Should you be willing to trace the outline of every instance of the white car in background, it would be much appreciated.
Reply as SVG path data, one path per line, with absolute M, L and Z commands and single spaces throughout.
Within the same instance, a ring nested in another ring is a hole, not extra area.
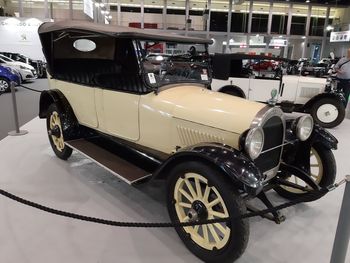
M 28 81 L 37 79 L 37 73 L 33 66 L 30 65 L 22 62 L 15 61 L 5 56 L 0 54 L 0 64 L 12 68 L 17 69 L 15 70 L 19 71 L 21 78 L 22 81 Z
M 278 104 L 284 112 L 301 112 L 311 114 L 316 123 L 326 128 L 331 128 L 340 124 L 345 117 L 345 113 L 346 101 L 343 92 L 337 89 L 334 82 L 326 78 L 322 78 L 308 77 L 296 75 L 285 75 L 285 70 L 288 66 L 288 60 L 272 58 L 279 61 L 279 67 L 275 70 L 257 70 L 251 67 L 252 63 L 259 63 L 268 59 L 266 56 L 262 56 L 239 54 L 215 54 L 212 58 L 213 80 L 211 86 L 212 90 L 252 100 L 266 103 L 269 101 Z

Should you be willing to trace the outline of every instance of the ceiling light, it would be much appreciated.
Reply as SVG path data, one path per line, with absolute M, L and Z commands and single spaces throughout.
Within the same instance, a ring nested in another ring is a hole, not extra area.
M 306 36 L 302 36 L 302 39 L 306 39 Z
M 310 3 L 310 0 L 306 0 L 306 3 Z
M 331 25 L 329 25 L 326 27 L 327 31 L 335 30 L 333 29 L 335 28 Z

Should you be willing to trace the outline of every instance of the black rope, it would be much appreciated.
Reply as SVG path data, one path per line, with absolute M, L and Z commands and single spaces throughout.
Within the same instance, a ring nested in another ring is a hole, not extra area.
M 42 91 L 30 88 L 26 86 L 20 84 L 19 86 L 25 89 L 35 92 L 42 93 Z
M 0 189 L 0 194 L 13 200 L 28 206 L 53 214 L 61 216 L 75 219 L 90 222 L 107 225 L 119 227 L 151 228 L 158 228 L 181 227 L 192 226 L 206 224 L 221 223 L 239 219 L 242 218 L 249 218 L 258 216 L 262 216 L 268 213 L 276 212 L 280 210 L 300 203 L 314 200 L 320 197 L 329 192 L 325 187 L 324 189 L 311 191 L 303 196 L 297 199 L 280 205 L 275 207 L 269 208 L 259 211 L 247 213 L 239 216 L 238 215 L 225 218 L 212 219 L 194 222 L 187 222 L 183 223 L 177 222 L 172 223 L 168 222 L 155 223 L 135 222 L 122 222 L 104 219 L 82 215 L 77 214 L 59 210 L 48 207 L 22 198 L 8 192 L 4 190 Z

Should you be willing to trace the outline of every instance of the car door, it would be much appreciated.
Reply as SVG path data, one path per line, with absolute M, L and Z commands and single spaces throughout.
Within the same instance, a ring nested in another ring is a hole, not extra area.
M 136 141 L 139 139 L 139 103 L 143 83 L 138 74 L 138 66 L 131 41 L 127 40 L 117 40 L 115 58 L 111 67 L 115 70 L 101 75 L 95 80 L 99 87 L 95 92 L 96 104 L 96 109 L 98 117 L 100 130 L 114 136 L 129 140 Z

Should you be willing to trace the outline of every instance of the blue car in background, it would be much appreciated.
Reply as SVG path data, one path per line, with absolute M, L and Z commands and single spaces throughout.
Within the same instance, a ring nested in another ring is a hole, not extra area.
M 5 66 L 1 66 L 0 64 L 0 94 L 4 93 L 5 92 L 10 91 L 10 84 L 12 81 L 16 83 L 16 86 L 20 84 L 21 84 L 21 79 L 18 71 L 12 68 Z

